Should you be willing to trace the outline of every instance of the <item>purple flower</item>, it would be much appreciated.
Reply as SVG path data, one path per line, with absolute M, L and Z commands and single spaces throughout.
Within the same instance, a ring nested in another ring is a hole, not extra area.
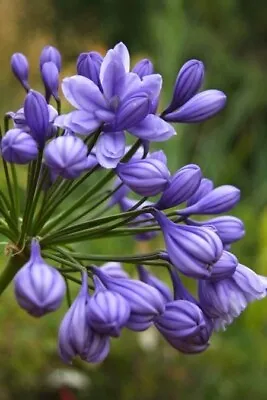
M 29 83 L 28 84 L 29 70 L 29 64 L 27 58 L 21 53 L 14 53 L 11 58 L 11 62 L 10 60 L 11 66 L 12 72 L 13 72 L 15 76 L 27 92 L 30 88 Z
M 202 175 L 201 170 L 198 166 L 193 164 L 190 164 L 180 169 L 171 177 L 169 185 L 167 186 L 159 200 L 156 204 L 155 207 L 160 210 L 170 208 L 178 205 L 182 203 L 191 197 L 197 190 L 200 184 Z
M 213 190 L 214 186 L 213 182 L 209 179 L 205 178 L 202 178 L 200 184 L 198 188 L 195 192 L 187 201 L 187 207 L 188 207 L 194 204 L 200 200 L 200 199 Z
M 95 363 L 103 361 L 108 354 L 110 346 L 110 340 L 108 336 L 98 334 L 92 330 L 88 321 L 88 314 L 87 316 L 89 296 L 87 286 L 87 274 L 84 272 L 82 279 L 82 285 L 78 295 L 63 319 L 60 326 L 59 331 L 58 345 L 59 353 L 64 362 L 70 363 L 75 356 L 78 355 L 84 360 L 90 363 Z
M 163 113 L 163 115 L 168 114 L 174 111 L 183 105 L 195 95 L 201 86 L 203 82 L 204 76 L 204 66 L 201 61 L 192 59 L 188 61 L 183 65 L 178 74 L 176 80 L 174 88 L 173 96 L 170 104 L 167 108 Z
M 230 210 L 239 202 L 240 198 L 240 190 L 234 186 L 228 185 L 224 185 L 216 188 L 209 192 L 195 203 L 188 207 L 177 212 L 181 215 L 198 214 L 219 214 Z
M 40 71 L 42 71 L 43 65 L 48 62 L 53 62 L 56 66 L 59 72 L 60 72 L 62 64 L 61 54 L 60 53 L 55 47 L 47 45 L 43 49 L 40 56 Z
M 38 153 L 38 149 L 36 141 L 28 134 L 20 130 L 15 128 L 7 131 L 1 142 L 0 146 L 2 157 L 8 162 L 19 164 L 26 164 L 33 160 L 37 159 Z
M 224 250 L 221 256 L 217 262 L 213 264 L 211 271 L 211 276 L 210 274 L 209 280 L 215 281 L 217 280 L 226 279 L 232 276 L 234 273 L 238 264 L 238 260 L 237 259 L 233 254 L 229 252 Z
M 73 179 L 79 176 L 83 172 L 87 169 L 88 165 L 87 154 L 87 147 L 84 143 L 80 138 L 73 136 L 70 135 L 58 137 L 49 142 L 45 148 L 44 155 L 46 165 L 56 174 L 61 176 L 66 179 Z
M 125 270 L 124 270 L 119 262 L 107 262 L 99 268 L 110 276 L 114 278 L 129 278 L 129 276 Z
M 59 72 L 57 66 L 51 61 L 43 64 L 41 71 L 41 74 L 42 78 L 46 91 L 46 100 L 49 101 L 51 95 L 57 100 L 59 99 L 58 95 L 59 79 Z
M 81 53 L 78 57 L 76 66 L 78 75 L 81 75 L 91 80 L 92 81 L 101 89 L 101 85 L 99 76 L 100 72 L 100 68 L 103 61 L 103 57 L 97 52 L 93 51 L 86 53 Z
M 143 59 L 138 62 L 137 62 L 135 66 L 133 67 L 132 72 L 136 73 L 141 79 L 145 76 L 153 74 L 154 70 L 154 68 L 152 62 L 148 59 Z
M 155 276 L 150 273 L 142 266 L 137 266 L 140 279 L 141 280 L 146 283 L 153 287 L 154 287 L 159 291 L 162 296 L 164 301 L 167 303 L 172 301 L 173 300 L 173 296 L 168 286 L 163 282 Z
M 224 93 L 218 90 L 206 90 L 195 95 L 177 110 L 170 113 L 164 115 L 164 119 L 169 122 L 194 123 L 201 122 L 206 120 L 212 117 L 223 109 L 226 103 L 226 97 Z
M 178 225 L 168 219 L 164 214 L 159 211 L 153 213 L 161 228 L 163 233 L 169 259 L 174 266 L 182 273 L 193 278 L 208 278 L 211 274 L 211 267 L 220 257 L 223 250 L 223 246 L 221 240 L 212 228 L 204 227 L 195 227 L 180 225 Z
M 235 273 L 229 278 L 217 281 L 199 281 L 199 297 L 201 306 L 205 313 L 215 320 L 215 325 L 217 329 L 223 328 L 227 325 L 233 322 L 234 318 L 238 317 L 251 301 L 260 299 L 266 296 L 266 285 L 260 276 L 244 265 L 238 264 Z
M 110 290 L 107 290 L 102 283 L 98 281 L 98 277 L 95 280 L 96 291 L 94 295 L 89 299 L 88 304 L 88 314 L 89 322 L 92 327 L 97 333 L 104 334 L 116 337 L 120 336 L 121 329 L 125 326 L 129 318 L 131 310 L 130 311 L 130 306 L 125 298 L 118 293 Z
M 96 150 L 96 157 L 100 165 L 108 169 L 115 168 L 122 157 L 124 157 L 126 140 L 124 132 L 120 131 L 121 132 L 103 132 L 100 136 L 97 143 Z
M 32 239 L 31 246 L 31 253 L 29 261 L 19 270 L 14 279 L 14 289 L 16 298 L 20 306 L 30 314 L 36 317 L 40 317 L 45 314 L 54 311 L 58 309 L 64 297 L 66 288 L 64 279 L 57 270 L 45 263 L 40 253 L 40 247 L 38 242 L 36 239 Z
M 120 163 L 117 167 L 116 171 L 123 183 L 124 183 L 132 190 L 139 195 L 147 197 L 156 195 L 164 190 L 167 185 L 169 181 L 170 173 L 166 165 L 159 160 L 151 158 L 146 158 L 148 159 L 130 161 L 124 164 Z
M 48 134 L 49 126 L 49 114 L 48 107 L 46 101 L 44 97 L 41 93 L 31 90 L 27 95 L 25 99 L 24 106 L 24 112 L 26 123 L 30 129 L 30 133 L 37 142 L 41 148 L 43 147 Z

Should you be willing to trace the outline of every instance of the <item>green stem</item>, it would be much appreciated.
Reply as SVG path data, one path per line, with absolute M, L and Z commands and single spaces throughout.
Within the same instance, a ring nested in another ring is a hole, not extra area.
M 25 264 L 26 260 L 22 254 L 18 254 L 20 255 L 15 255 L 10 257 L 5 268 L 2 272 L 0 276 L 0 295 L 2 294 L 7 287 L 11 282 L 18 271 L 21 267 Z
M 11 173 L 13 182 L 14 192 L 14 203 L 16 215 L 16 221 L 19 217 L 20 211 L 20 206 L 19 189 L 17 177 L 16 169 L 14 164 L 12 162 L 11 164 Z
M 101 261 L 106 262 L 104 261 L 125 262 L 137 262 L 148 261 L 159 260 L 159 253 L 157 252 L 150 253 L 138 255 L 128 256 L 124 256 L 108 255 L 104 255 L 106 256 L 90 254 L 78 253 L 74 252 L 76 253 L 72 253 L 72 257 L 76 258 L 78 260 L 93 261 Z

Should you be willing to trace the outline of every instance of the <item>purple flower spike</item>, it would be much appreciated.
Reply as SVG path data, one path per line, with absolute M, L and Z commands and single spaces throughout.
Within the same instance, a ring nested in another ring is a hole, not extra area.
M 150 158 L 142 160 L 135 160 L 124 164 L 122 163 L 117 166 L 116 171 L 122 181 L 132 190 L 139 195 L 147 197 L 156 195 L 164 190 L 168 183 L 170 177 L 170 173 L 167 167 L 164 163 L 159 160 Z
M 45 162 L 48 167 L 56 174 L 61 176 L 66 179 L 73 179 L 79 176 L 83 172 L 87 169 L 88 164 L 87 155 L 87 148 L 83 141 L 79 138 L 73 136 L 67 135 L 69 136 L 62 136 L 52 140 L 46 147 L 44 153 Z
M 220 257 L 223 250 L 223 246 L 221 240 L 212 228 L 204 227 L 197 227 L 178 225 L 168 219 L 164 214 L 159 211 L 154 211 L 154 215 L 156 219 L 161 227 L 164 237 L 168 256 L 171 262 L 179 271 L 188 276 L 194 278 L 209 278 L 211 274 L 211 267 Z
M 232 323 L 234 319 L 240 315 L 250 302 L 261 299 L 266 296 L 266 285 L 260 276 L 244 265 L 238 264 L 235 272 L 230 278 L 217 281 L 199 281 L 199 289 L 198 289 L 201 306 L 205 313 L 215 320 L 215 325 L 217 329 L 223 328 L 227 325 Z
M 176 300 L 166 304 L 165 312 L 161 315 L 154 318 L 154 323 L 158 330 L 165 336 L 169 338 L 183 338 L 187 337 L 194 336 L 200 333 L 205 326 L 205 320 L 204 315 L 200 308 L 197 305 L 186 300 Z
M 101 88 L 100 80 L 99 76 L 100 70 L 101 65 L 103 61 L 103 57 L 97 52 L 93 51 L 86 53 L 81 53 L 78 58 L 76 66 L 78 75 L 81 75 L 91 80 L 100 88 Z
M 88 303 L 88 314 L 89 322 L 92 327 L 97 333 L 104 334 L 111 336 L 116 337 L 120 336 L 121 329 L 125 326 L 129 318 L 131 311 L 130 306 L 126 299 L 118 293 L 107 289 L 101 284 L 96 284 L 96 290 L 95 294 L 91 297 Z
M 41 72 L 42 80 L 43 80 L 46 91 L 46 97 L 48 101 L 51 95 L 57 100 L 58 100 L 59 74 L 57 67 L 54 63 L 50 61 L 43 64 Z
M 190 206 L 182 210 L 177 211 L 180 215 L 199 214 L 219 214 L 230 210 L 239 202 L 240 198 L 240 190 L 234 186 L 228 185 L 225 185 L 218 187 L 208 193 L 198 201 Z
M 64 297 L 66 288 L 64 279 L 57 270 L 45 263 L 40 254 L 40 247 L 37 240 L 33 239 L 31 243 L 31 253 L 29 261 L 19 270 L 14 279 L 14 285 L 15 295 L 19 305 L 29 313 L 35 317 L 40 317 L 47 313 L 57 310 L 59 308 Z
M 60 53 L 55 47 L 47 45 L 43 49 L 40 56 L 40 71 L 42 71 L 43 65 L 48 62 L 53 62 L 56 66 L 59 72 L 60 72 L 62 64 L 61 54 Z
M 192 59 L 188 61 L 183 65 L 178 74 L 175 85 L 174 90 L 173 97 L 170 104 L 164 112 L 164 115 L 172 112 L 183 105 L 195 95 L 199 89 L 203 82 L 204 76 L 204 66 L 201 61 Z
M 129 276 L 125 270 L 124 270 L 119 262 L 107 262 L 100 267 L 102 271 L 103 271 L 113 278 L 129 278 Z
M 171 292 L 168 286 L 155 276 L 150 273 L 142 266 L 137 266 L 140 279 L 141 280 L 146 283 L 153 287 L 154 287 L 159 291 L 163 298 L 166 303 L 173 301 L 173 297 Z
M 176 111 L 172 112 L 168 114 L 164 115 L 164 119 L 169 122 L 194 123 L 201 122 L 206 120 L 212 117 L 219 112 L 225 107 L 226 101 L 226 97 L 224 93 L 218 90 L 206 90 L 194 96 Z
M 212 266 L 211 275 L 209 279 L 213 281 L 230 278 L 234 273 L 238 264 L 238 261 L 236 257 L 231 253 L 227 251 L 223 251 L 223 252 L 219 260 Z
M 11 58 L 11 69 L 15 76 L 27 92 L 30 89 L 28 81 L 29 73 L 29 64 L 27 58 L 21 53 L 14 53 Z
M 148 59 L 143 59 L 138 62 L 137 62 L 135 66 L 133 67 L 132 72 L 136 73 L 141 79 L 145 76 L 153 74 L 154 70 L 154 68 L 152 62 Z
M 47 136 L 49 128 L 49 112 L 46 100 L 42 94 L 36 91 L 30 90 L 25 99 L 24 106 L 24 112 L 26 123 L 30 129 L 30 133 L 37 142 L 41 148 L 44 146 Z
M 28 134 L 20 130 L 15 128 L 8 131 L 3 138 L 0 144 L 0 147 L 2 156 L 7 162 L 19 164 L 26 164 L 33 160 L 37 159 L 38 153 L 38 149 L 36 141 Z
M 195 193 L 187 200 L 187 207 L 188 207 L 194 204 L 200 200 L 200 199 L 213 190 L 214 186 L 213 182 L 209 179 L 205 178 L 202 178 L 199 186 Z
M 170 208 L 178 205 L 182 203 L 195 193 L 198 188 L 200 184 L 202 175 L 201 170 L 197 165 L 191 164 L 178 170 L 171 179 L 170 183 L 164 191 L 161 197 L 154 207 L 161 210 Z
M 87 274 L 83 272 L 82 281 L 82 285 L 79 294 L 62 320 L 59 330 L 59 336 L 58 345 L 59 353 L 64 362 L 70 363 L 75 356 L 79 355 L 81 359 L 91 363 L 101 362 L 105 359 L 109 351 L 110 341 L 108 336 L 96 334 L 89 325 L 87 312 L 89 297 L 87 283 Z

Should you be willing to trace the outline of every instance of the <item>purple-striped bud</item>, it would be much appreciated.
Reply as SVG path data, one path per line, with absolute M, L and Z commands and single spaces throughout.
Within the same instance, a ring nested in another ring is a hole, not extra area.
M 160 161 L 155 159 L 147 158 L 149 159 L 131 161 L 125 164 L 121 163 L 117 165 L 116 171 L 122 181 L 132 190 L 139 195 L 147 197 L 156 195 L 163 191 L 166 187 L 169 181 L 170 173 L 166 165 Z
M 146 93 L 142 94 L 136 95 L 127 99 L 121 105 L 116 112 L 116 118 L 115 122 L 111 124 L 112 126 L 112 131 L 118 131 L 128 129 L 135 126 L 140 122 L 148 115 L 150 111 L 151 103 L 148 95 Z
M 46 91 L 46 100 L 49 101 L 51 95 L 57 100 L 59 99 L 58 95 L 59 81 L 59 72 L 56 65 L 52 62 L 51 61 L 43 64 L 41 71 L 41 74 L 42 78 Z
M 171 262 L 179 271 L 188 276 L 194 278 L 209 278 L 211 275 L 211 267 L 221 256 L 223 250 L 223 246 L 221 240 L 212 228 L 204 227 L 197 227 L 178 225 L 168 219 L 164 214 L 159 211 L 154 211 L 154 215 L 162 230 L 168 255 Z
M 153 153 L 148 154 L 147 158 L 154 159 L 156 159 L 160 161 L 166 165 L 167 165 L 167 158 L 163 150 L 158 150 L 160 151 L 151 152 Z
M 194 123 L 201 122 L 206 120 L 212 117 L 219 112 L 225 107 L 226 101 L 226 95 L 222 92 L 218 90 L 206 90 L 194 96 L 176 111 L 172 112 L 168 114 L 164 115 L 164 119 L 169 122 Z
M 161 197 L 154 207 L 161 210 L 170 208 L 178 205 L 184 202 L 194 194 L 198 188 L 200 184 L 202 175 L 201 170 L 198 165 L 190 164 L 180 169 L 175 173 L 171 179 L 169 184 L 163 193 Z
M 120 336 L 121 330 L 126 324 L 129 318 L 131 310 L 129 304 L 125 298 L 118 293 L 110 290 L 107 290 L 102 283 L 97 282 L 98 278 L 95 279 L 96 290 L 95 294 L 89 299 L 88 306 L 88 314 L 89 322 L 93 329 L 98 333 L 108 335 L 115 337 Z
M 148 59 L 143 59 L 138 62 L 137 62 L 135 66 L 133 67 L 132 72 L 136 73 L 141 79 L 145 76 L 150 75 L 154 73 L 154 68 L 152 62 Z
M 43 147 L 48 134 L 49 126 L 49 112 L 46 100 L 42 94 L 36 91 L 30 90 L 25 99 L 24 104 L 24 112 L 26 123 L 30 129 L 30 133 L 40 146 Z
M 45 162 L 48 167 L 56 174 L 61 176 L 66 179 L 73 179 L 79 176 L 83 172 L 87 169 L 88 164 L 87 159 L 87 147 L 81 139 L 77 137 L 68 135 L 69 136 L 62 136 L 52 140 L 46 147 L 44 153 Z
M 22 164 L 26 164 L 33 160 L 37 159 L 38 153 L 38 149 L 36 141 L 28 134 L 20 130 L 15 128 L 7 131 L 0 144 L 1 153 L 4 160 L 11 163 Z
M 228 185 L 224 185 L 216 188 L 208 193 L 198 201 L 194 204 L 182 210 L 177 211 L 180 215 L 201 214 L 219 214 L 230 210 L 239 202 L 240 198 L 240 190 L 234 186 Z
M 40 56 L 40 71 L 42 71 L 43 65 L 48 62 L 53 62 L 56 66 L 59 72 L 60 72 L 62 64 L 61 54 L 60 53 L 55 47 L 47 45 L 43 49 Z
M 100 69 L 103 59 L 103 58 L 98 52 L 92 51 L 91 52 L 85 53 L 81 53 L 78 58 L 76 66 L 78 75 L 81 75 L 93 81 L 97 86 L 101 88 L 101 85 L 99 77 Z
M 216 326 L 218 329 L 223 328 L 234 320 L 234 318 L 238 317 L 251 301 L 260 299 L 266 296 L 266 285 L 262 279 L 255 272 L 243 265 L 239 264 L 237 265 L 235 273 L 230 278 L 217 281 L 199 281 L 199 287 L 198 289 L 201 306 L 205 313 L 215 320 Z
M 95 363 L 103 361 L 106 357 L 109 351 L 110 345 L 110 340 L 108 336 L 98 334 L 92 330 L 88 321 L 88 315 L 87 315 L 89 296 L 87 282 L 87 274 L 84 272 L 82 279 L 82 285 L 79 293 L 75 300 L 62 320 L 59 330 L 58 347 L 60 355 L 64 362 L 70 363 L 75 356 L 78 355 L 84 360 L 90 363 Z
M 59 308 L 64 297 L 66 288 L 64 279 L 58 271 L 46 263 L 41 256 L 39 242 L 34 238 L 31 243 L 31 253 L 29 261 L 19 270 L 14 279 L 14 289 L 16 298 L 20 306 L 30 314 L 36 317 L 40 317 L 47 313 L 57 310 Z
M 173 301 L 173 296 L 168 286 L 163 282 L 155 276 L 150 273 L 142 266 L 138 266 L 138 273 L 141 281 L 142 281 L 153 287 L 154 287 L 159 291 L 163 298 L 166 304 L 167 303 Z
M 110 276 L 114 278 L 129 278 L 129 276 L 125 270 L 124 270 L 119 262 L 107 262 L 99 268 Z
M 204 66 L 201 61 L 192 59 L 186 62 L 182 67 L 178 73 L 174 88 L 173 96 L 170 104 L 164 112 L 164 114 L 170 113 L 185 104 L 189 100 L 197 93 L 201 86 L 203 82 L 204 76 Z
M 187 207 L 188 207 L 194 204 L 200 200 L 200 199 L 213 190 L 214 186 L 213 182 L 209 179 L 205 178 L 202 178 L 199 186 L 195 193 L 187 200 Z
M 11 58 L 11 68 L 13 73 L 18 80 L 27 92 L 30 89 L 28 81 L 29 73 L 29 64 L 27 58 L 21 53 L 14 53 Z
M 200 308 L 197 305 L 186 300 L 178 300 L 167 303 L 164 313 L 159 316 L 155 317 L 154 323 L 158 330 L 165 336 L 172 338 L 184 338 L 192 336 L 199 334 L 206 324 L 204 315 Z
M 217 280 L 226 279 L 232 276 L 234 273 L 238 264 L 238 260 L 237 259 L 233 254 L 229 252 L 224 250 L 221 256 L 217 262 L 212 266 L 211 273 L 209 280 L 215 281 Z

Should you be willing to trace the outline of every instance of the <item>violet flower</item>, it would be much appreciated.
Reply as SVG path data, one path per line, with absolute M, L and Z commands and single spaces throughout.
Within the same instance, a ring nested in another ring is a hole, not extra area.
M 21 164 L 26 164 L 36 159 L 38 155 L 38 147 L 36 141 L 27 133 L 15 128 L 16 129 L 11 129 L 7 131 L 2 140 L 0 144 L 1 154 L 5 161 L 12 163 Z
M 92 81 L 101 89 L 101 85 L 99 76 L 100 72 L 100 68 L 103 61 L 103 57 L 97 52 L 93 51 L 86 53 L 81 53 L 78 58 L 76 66 L 77 70 L 77 74 L 85 77 L 91 80 Z
M 43 65 L 48 62 L 53 62 L 56 66 L 59 72 L 60 72 L 62 65 L 62 61 L 60 52 L 53 46 L 48 45 L 43 48 L 43 49 L 40 56 L 40 71 L 42 71 Z
M 28 81 L 29 75 L 29 64 L 27 59 L 24 54 L 20 53 L 14 53 L 11 58 L 10 62 L 12 71 L 12 72 L 27 92 L 30 88 Z

